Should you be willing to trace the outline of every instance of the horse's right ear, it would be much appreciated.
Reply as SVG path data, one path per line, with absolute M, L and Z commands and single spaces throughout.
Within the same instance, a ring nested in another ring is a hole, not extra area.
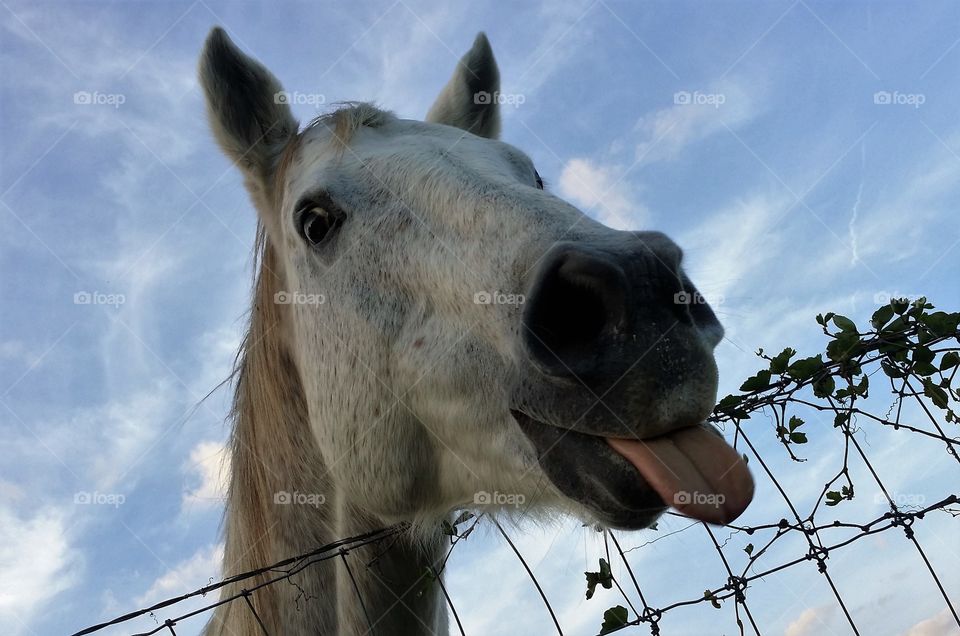
M 483 137 L 498 138 L 500 130 L 499 94 L 500 80 L 498 67 L 489 42 L 484 33 L 478 33 L 471 49 L 461 58 L 453 74 L 427 114 L 426 121 L 454 126 Z
M 272 177 L 279 157 L 286 144 L 298 131 L 298 124 L 293 116 L 280 83 L 263 65 L 246 55 L 235 46 L 222 28 L 214 27 L 206 39 L 199 66 L 199 80 L 205 94 L 208 114 L 213 132 L 224 153 L 243 170 L 248 179 L 248 186 L 262 190 Z

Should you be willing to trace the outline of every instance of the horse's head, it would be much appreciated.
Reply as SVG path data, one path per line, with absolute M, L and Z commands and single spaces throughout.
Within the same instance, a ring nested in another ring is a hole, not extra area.
M 405 120 L 363 104 L 318 119 L 300 133 L 278 83 L 266 69 L 240 52 L 219 29 L 208 38 L 200 69 L 215 134 L 228 155 L 242 167 L 283 282 L 274 300 L 284 304 L 286 340 L 301 378 L 310 422 L 327 468 L 350 502 L 387 519 L 407 518 L 475 503 L 543 502 L 559 505 L 619 528 L 648 526 L 669 504 L 705 521 L 726 522 L 739 515 L 752 497 L 752 480 L 739 455 L 704 423 L 715 402 L 717 370 L 712 354 L 723 328 L 681 269 L 682 251 L 663 233 L 612 231 L 546 190 L 529 156 L 498 139 L 499 74 L 486 37 L 479 35 L 423 122 Z

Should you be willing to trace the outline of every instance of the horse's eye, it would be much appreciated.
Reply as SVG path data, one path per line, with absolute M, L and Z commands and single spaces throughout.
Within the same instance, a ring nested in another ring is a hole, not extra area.
M 346 216 L 341 211 L 317 206 L 307 208 L 300 214 L 299 221 L 300 232 L 305 241 L 312 246 L 317 247 L 329 239 L 342 224 Z
M 539 173 L 535 171 L 536 187 L 539 189 L 543 190 L 544 188 L 544 184 L 543 180 L 539 174 Z

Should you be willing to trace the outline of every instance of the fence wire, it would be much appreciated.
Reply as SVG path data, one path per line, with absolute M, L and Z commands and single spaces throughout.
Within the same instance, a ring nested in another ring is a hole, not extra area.
M 917 556 L 917 565 L 932 579 L 952 620 L 960 628 L 960 616 L 939 575 L 944 566 L 931 562 L 913 527 L 936 513 L 953 522 L 960 517 L 959 493 L 939 493 L 930 505 L 905 505 L 881 478 L 862 440 L 868 427 L 881 427 L 912 439 L 942 444 L 944 454 L 960 466 L 959 438 L 955 433 L 960 390 L 952 385 L 960 367 L 960 313 L 930 312 L 933 307 L 922 298 L 913 302 L 896 300 L 876 310 L 869 329 L 861 332 L 847 317 L 829 314 L 816 317 L 829 341 L 825 354 L 801 359 L 789 348 L 774 356 L 757 352 L 768 366 L 742 384 L 740 393 L 721 399 L 710 421 L 733 432 L 734 444 L 772 485 L 789 511 L 788 517 L 753 526 L 730 524 L 721 529 L 699 522 L 625 550 L 621 533 L 603 529 L 605 559 L 601 557 L 599 572 L 586 572 L 589 599 L 595 586 L 618 590 L 626 605 L 613 606 L 597 616 L 600 636 L 633 628 L 645 628 L 654 636 L 661 635 L 660 621 L 669 613 L 705 604 L 718 609 L 731 602 L 738 634 L 763 634 L 748 601 L 748 591 L 765 577 L 792 568 L 812 566 L 823 579 L 852 634 L 862 632 L 831 572 L 829 557 L 868 537 L 897 530 Z M 188 619 L 242 599 L 264 633 L 268 633 L 250 598 L 260 589 L 284 581 L 324 561 L 341 558 L 358 594 L 353 571 L 373 563 L 349 563 L 356 549 L 395 537 L 408 529 L 403 524 L 326 544 L 312 551 L 238 575 L 76 632 L 74 636 L 86 635 L 145 616 L 154 616 L 156 628 L 133 636 L 146 636 L 164 631 L 175 636 L 175 627 Z M 650 604 L 627 555 L 668 535 L 699 529 L 706 534 L 727 577 L 701 595 L 659 606 Z M 799 461 L 808 436 L 826 434 L 809 426 L 797 413 L 831 417 L 843 440 L 842 465 L 828 478 L 811 510 L 801 513 L 772 467 L 776 460 L 780 472 Z M 520 560 L 550 615 L 553 629 L 562 636 L 562 627 L 550 600 L 521 553 L 497 520 L 468 512 L 443 525 L 450 546 L 439 566 L 428 572 L 430 581 L 438 585 L 462 636 L 467 633 L 441 575 L 454 549 L 470 536 L 482 520 L 488 518 Z M 860 522 L 826 517 L 857 496 L 851 469 L 855 465 L 866 472 L 888 506 L 887 512 Z M 260 575 L 272 577 L 195 610 L 160 620 L 155 613 Z M 872 384 L 885 383 L 894 399 L 882 416 L 866 408 Z M 753 438 L 772 431 L 785 450 L 787 461 L 761 454 Z M 790 558 L 771 561 L 772 550 L 790 537 L 799 537 L 806 548 Z M 748 556 L 745 566 L 733 568 L 731 539 L 741 534 L 750 538 L 747 547 L 736 547 Z M 630 581 L 620 581 L 612 572 L 611 563 L 620 561 Z M 957 563 L 945 567 L 955 574 Z

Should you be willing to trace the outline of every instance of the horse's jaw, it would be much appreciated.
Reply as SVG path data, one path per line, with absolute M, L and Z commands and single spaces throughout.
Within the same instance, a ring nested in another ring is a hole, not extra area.
M 559 492 L 583 507 L 604 526 L 632 530 L 649 527 L 671 506 L 696 519 L 718 524 L 730 523 L 743 512 L 752 499 L 754 487 L 752 478 L 741 457 L 708 425 L 686 427 L 669 434 L 643 440 L 605 437 L 549 425 L 514 409 L 512 413 L 520 429 L 535 448 L 539 467 Z

